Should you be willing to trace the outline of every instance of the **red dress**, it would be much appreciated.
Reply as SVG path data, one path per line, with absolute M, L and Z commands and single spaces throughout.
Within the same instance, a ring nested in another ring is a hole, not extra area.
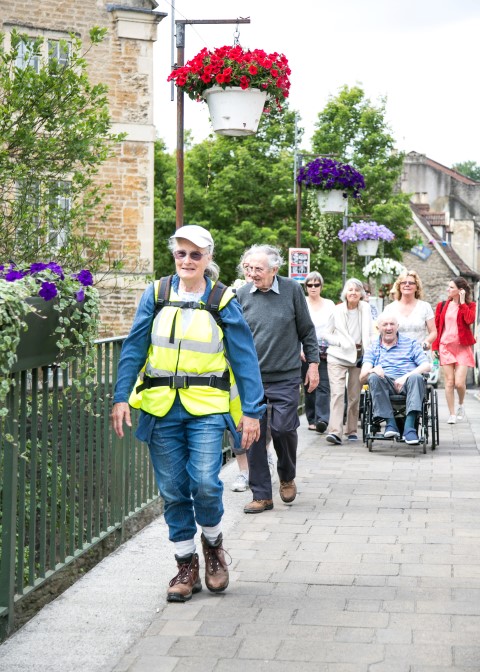
M 435 319 L 437 330 L 437 338 L 432 345 L 432 349 L 439 350 L 440 365 L 453 364 L 474 367 L 474 361 L 472 345 L 476 341 L 472 334 L 471 325 L 475 322 L 476 306 L 474 302 L 461 304 L 450 301 L 438 303 L 436 310 Z

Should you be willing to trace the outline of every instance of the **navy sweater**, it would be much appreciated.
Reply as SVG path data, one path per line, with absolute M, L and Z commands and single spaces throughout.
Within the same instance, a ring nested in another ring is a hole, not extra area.
M 302 345 L 308 363 L 319 362 L 319 352 L 315 329 L 309 313 L 302 287 L 293 280 L 277 275 L 279 294 L 271 290 L 267 292 L 257 291 L 250 293 L 252 282 L 237 290 L 237 297 L 243 309 L 244 316 L 252 331 L 259 362 L 263 382 L 276 382 L 302 376 L 300 354 Z

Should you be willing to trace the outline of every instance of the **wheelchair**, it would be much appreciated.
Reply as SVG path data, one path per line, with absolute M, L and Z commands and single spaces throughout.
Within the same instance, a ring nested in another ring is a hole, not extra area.
M 438 399 L 437 390 L 427 382 L 421 411 L 418 416 L 416 428 L 419 438 L 419 445 L 423 447 L 423 453 L 426 454 L 428 444 L 433 451 L 439 444 L 439 432 Z M 401 438 L 384 438 L 378 419 L 374 419 L 372 397 L 366 384 L 363 391 L 363 410 L 361 422 L 363 441 L 371 453 L 374 441 L 405 443 Z M 406 410 L 406 398 L 402 395 L 392 395 L 390 398 L 396 422 L 402 437 Z

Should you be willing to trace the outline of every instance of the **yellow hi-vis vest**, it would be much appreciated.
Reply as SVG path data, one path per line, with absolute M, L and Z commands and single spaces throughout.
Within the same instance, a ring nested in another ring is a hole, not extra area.
M 204 415 L 230 412 L 236 426 L 242 415 L 241 404 L 233 373 L 225 355 L 222 329 L 209 310 L 199 307 L 206 304 L 184 304 L 171 287 L 169 301 L 160 309 L 153 322 L 150 346 L 146 362 L 140 373 L 129 399 L 129 405 L 159 417 L 165 416 L 172 407 L 177 391 L 184 408 L 193 415 Z M 218 311 L 225 307 L 234 296 L 233 290 L 227 288 L 220 301 Z M 155 303 L 158 297 L 160 281 L 156 281 L 154 287 Z M 179 302 L 179 305 L 168 305 L 169 302 Z

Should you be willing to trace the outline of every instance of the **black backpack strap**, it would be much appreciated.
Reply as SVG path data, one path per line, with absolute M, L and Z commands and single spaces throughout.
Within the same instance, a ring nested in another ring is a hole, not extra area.
M 158 292 L 154 312 L 154 319 L 164 306 L 168 300 L 170 295 L 171 283 L 172 279 L 172 275 L 168 275 L 170 276 L 165 276 L 160 279 L 159 282 Z
M 211 313 L 219 327 L 222 323 L 220 315 L 220 304 L 223 296 L 227 289 L 226 285 L 219 281 L 214 282 L 205 304 L 200 304 L 196 302 L 182 302 L 169 300 L 172 280 L 172 274 L 161 278 L 158 282 L 158 292 L 155 305 L 154 314 L 154 319 L 164 306 L 169 305 L 182 308 L 191 308 L 204 309 Z
M 220 314 L 220 304 L 223 296 L 227 290 L 227 286 L 221 282 L 217 280 L 213 285 L 205 305 L 205 309 L 208 310 L 215 320 L 218 326 L 223 327 L 223 323 Z

